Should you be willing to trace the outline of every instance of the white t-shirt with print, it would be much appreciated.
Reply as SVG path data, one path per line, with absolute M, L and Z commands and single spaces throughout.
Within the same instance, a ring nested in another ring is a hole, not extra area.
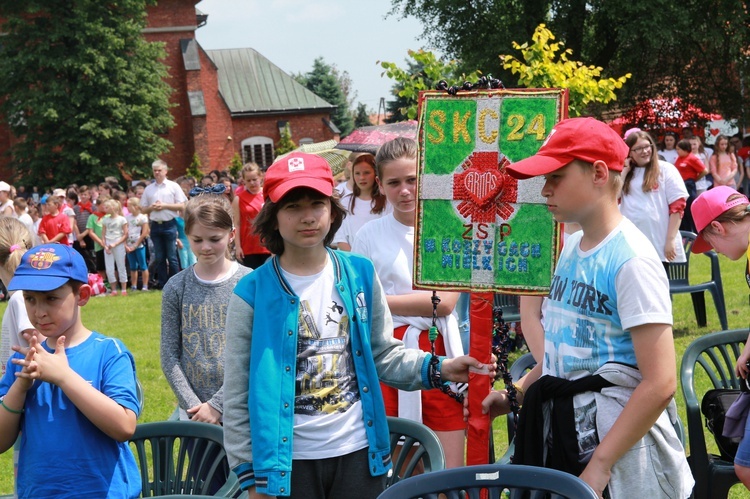
M 647 324 L 672 324 L 672 310 L 666 273 L 653 248 L 644 235 L 625 217 L 622 221 L 598 246 L 586 251 L 580 249 L 582 230 L 571 235 L 563 248 L 555 273 L 548 298 L 543 302 L 544 340 L 543 374 L 572 380 L 591 375 L 606 363 L 612 362 L 638 367 L 631 334 L 631 328 Z M 596 428 L 596 402 L 593 392 L 585 392 L 574 396 L 573 401 L 580 462 L 587 462 L 598 444 Z
M 543 306 L 545 333 L 544 373 L 567 379 L 575 379 L 591 374 L 608 361 L 637 366 L 630 328 L 651 323 L 672 324 L 672 310 L 666 273 L 652 246 L 641 232 L 628 219 L 624 219 L 598 246 L 586 251 L 579 249 L 583 231 L 570 235 L 561 253 L 548 297 Z
M 644 194 L 642 186 L 646 168 L 635 167 L 631 180 L 628 194 L 622 196 L 620 207 L 621 213 L 640 229 L 653 245 L 661 261 L 667 261 L 664 252 L 670 216 L 669 211 L 669 205 L 680 199 L 687 200 L 688 195 L 684 182 L 675 166 L 660 160 L 658 183 L 657 189 Z M 674 241 L 676 256 L 673 262 L 685 262 L 686 258 L 679 230 L 675 234 Z
M 141 213 L 138 215 L 129 214 L 125 217 L 128 223 L 128 229 L 127 246 L 133 247 L 140 237 L 141 237 L 143 225 L 148 224 L 148 218 L 145 214 Z M 142 247 L 143 243 L 137 247 Z
M 106 243 L 111 244 L 123 236 L 124 232 L 123 227 L 127 225 L 127 221 L 124 216 L 118 215 L 113 216 L 111 215 L 106 215 L 101 220 L 102 225 L 106 230 Z
M 321 459 L 345 455 L 368 446 L 363 417 L 363 413 L 352 356 L 350 340 L 350 322 L 335 284 L 333 265 L 329 257 L 325 268 L 318 274 L 307 276 L 294 275 L 282 269 L 282 275 L 300 299 L 300 311 L 298 336 L 293 450 L 293 459 Z

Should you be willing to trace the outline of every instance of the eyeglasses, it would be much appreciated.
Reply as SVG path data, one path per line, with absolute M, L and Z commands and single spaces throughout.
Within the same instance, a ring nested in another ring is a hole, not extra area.
M 189 192 L 189 196 L 193 197 L 204 194 L 222 194 L 226 191 L 226 187 L 223 183 L 215 185 L 203 188 L 204 187 L 195 187 Z
M 641 147 L 633 148 L 631 151 L 638 154 L 648 151 L 650 152 L 652 148 L 652 146 L 650 145 L 646 145 Z

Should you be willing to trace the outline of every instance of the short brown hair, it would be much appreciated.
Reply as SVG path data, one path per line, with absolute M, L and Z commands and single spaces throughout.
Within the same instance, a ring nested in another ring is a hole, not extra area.
M 254 222 L 254 232 L 260 236 L 262 242 L 271 253 L 278 255 L 284 254 L 284 241 L 278 230 L 277 215 L 281 207 L 287 204 L 307 197 L 314 200 L 323 199 L 329 199 L 331 207 L 331 227 L 324 239 L 324 245 L 329 246 L 342 223 L 346 215 L 346 211 L 335 196 L 328 197 L 313 189 L 303 187 L 292 190 L 275 203 L 267 198 Z
M 686 152 L 690 152 L 692 151 L 692 147 L 689 140 L 687 139 L 682 139 L 676 144 L 676 148 L 680 149 Z

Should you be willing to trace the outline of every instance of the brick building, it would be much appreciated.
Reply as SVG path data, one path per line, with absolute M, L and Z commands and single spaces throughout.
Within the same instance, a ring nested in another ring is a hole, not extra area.
M 162 157 L 173 170 L 173 176 L 181 175 L 190 164 L 194 153 L 199 156 L 203 171 L 227 169 L 235 153 L 239 153 L 244 162 L 252 160 L 264 166 L 269 166 L 274 157 L 274 145 L 281 137 L 281 131 L 288 122 L 296 144 L 338 139 L 339 131 L 329 119 L 334 107 L 305 88 L 252 48 L 204 51 L 195 38 L 195 31 L 208 21 L 209 16 L 196 10 L 197 0 L 159 0 L 157 4 L 148 8 L 148 26 L 143 32 L 147 40 L 165 42 L 167 55 L 165 60 L 169 73 L 168 82 L 174 90 L 172 97 L 175 125 L 166 136 L 174 145 L 173 149 Z
M 161 157 L 170 165 L 172 178 L 182 174 L 190 164 L 195 153 L 200 157 L 202 171 L 227 170 L 234 155 L 239 152 L 244 162 L 254 161 L 263 166 L 269 166 L 274 157 L 274 146 L 281 137 L 281 131 L 288 122 L 295 142 L 301 144 L 339 138 L 339 131 L 329 119 L 334 107 L 305 88 L 260 54 L 251 48 L 205 51 L 196 41 L 194 32 L 207 22 L 208 16 L 195 9 L 198 0 L 159 0 L 157 4 L 147 8 L 148 24 L 143 34 L 147 40 L 165 42 L 166 58 L 163 62 L 168 68 L 168 82 L 173 89 L 171 100 L 175 125 L 165 136 L 173 145 L 172 149 Z M 9 149 L 16 139 L 5 124 L 0 123 L 0 153 Z M 8 157 L 0 154 L 0 178 L 14 178 Z

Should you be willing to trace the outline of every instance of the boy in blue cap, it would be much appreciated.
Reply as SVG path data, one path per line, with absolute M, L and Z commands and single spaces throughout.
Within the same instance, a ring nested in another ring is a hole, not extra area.
M 17 484 L 18 497 L 106 497 L 137 498 L 141 491 L 140 475 L 127 441 L 134 434 L 139 406 L 137 396 L 134 358 L 121 342 L 88 329 L 82 324 L 80 309 L 91 297 L 86 265 L 82 257 L 72 248 L 57 244 L 45 244 L 30 249 L 23 257 L 9 285 L 8 290 L 22 290 L 29 318 L 34 327 L 48 339 L 40 344 L 35 336 L 29 339 L 29 348 L 17 348 L 0 383 L 0 453 L 9 450 L 21 431 L 21 446 Z

